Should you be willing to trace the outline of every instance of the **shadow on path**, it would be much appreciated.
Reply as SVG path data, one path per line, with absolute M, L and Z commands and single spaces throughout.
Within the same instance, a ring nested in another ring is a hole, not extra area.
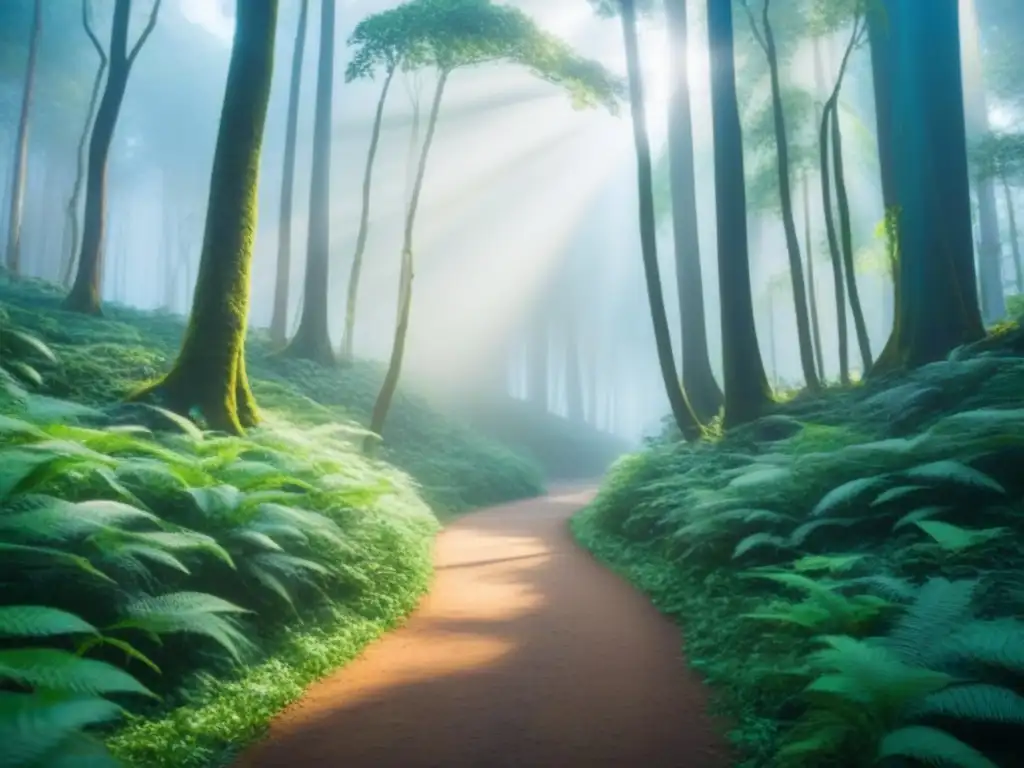
M 435 550 L 436 576 L 432 589 L 405 625 L 369 646 L 357 660 L 308 690 L 303 698 L 275 720 L 266 739 L 242 756 L 238 768 L 285 766 L 359 768 L 723 768 L 729 764 L 723 742 L 705 711 L 706 696 L 700 682 L 684 668 L 678 630 L 633 589 L 574 543 L 566 522 L 593 494 L 574 490 L 570 493 L 494 508 L 462 518 L 439 535 Z

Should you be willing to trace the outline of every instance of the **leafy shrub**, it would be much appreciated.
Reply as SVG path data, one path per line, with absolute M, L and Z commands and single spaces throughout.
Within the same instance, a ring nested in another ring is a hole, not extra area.
M 285 637 L 284 624 L 313 627 L 323 616 L 335 621 L 342 606 L 353 624 L 375 622 L 379 629 L 412 607 L 429 575 L 429 543 L 438 523 L 407 476 L 380 462 L 366 460 L 351 441 L 362 434 L 351 426 L 330 424 L 299 430 L 271 414 L 266 425 L 241 438 L 205 433 L 176 415 L 144 406 L 131 414 L 156 418 L 176 431 L 157 433 L 140 424 L 118 423 L 111 412 L 28 392 L 19 381 L 8 380 L 0 424 L 0 556 L 0 729 L 6 766 L 115 765 L 95 730 L 118 719 L 123 708 L 158 719 L 193 696 L 200 676 L 236 677 L 235 665 L 269 658 Z M 160 743 L 115 737 L 118 753 L 146 765 L 205 764 L 202 752 L 164 762 L 171 733 Z M 58 359 L 43 343 L 25 333 L 21 344 L 54 365 Z M 203 746 L 223 747 L 223 728 Z
M 710 443 L 687 445 L 658 441 L 616 463 L 592 506 L 574 520 L 573 530 L 583 543 L 649 593 L 658 607 L 685 625 L 688 657 L 714 687 L 717 705 L 738 724 L 730 735 L 741 752 L 741 766 L 820 765 L 857 768 L 881 761 L 915 765 L 1005 766 L 1015 764 L 1006 745 L 1020 738 L 1022 681 L 1017 645 L 1023 636 L 1016 620 L 1024 534 L 1024 482 L 1018 469 L 1024 456 L 1024 410 L 1018 409 L 1024 366 L 1014 358 L 971 357 L 933 365 L 903 381 L 867 382 L 849 390 L 795 398 L 778 410 L 796 430 L 789 436 L 764 438 L 757 423 Z M 912 656 L 921 647 L 939 654 L 926 659 Z M 919 410 L 923 401 L 938 411 Z M 900 420 L 917 408 L 913 421 Z

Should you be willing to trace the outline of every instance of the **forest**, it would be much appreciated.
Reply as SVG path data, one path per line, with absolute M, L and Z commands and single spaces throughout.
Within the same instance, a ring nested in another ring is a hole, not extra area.
M 484 589 L 490 572 L 449 568 L 548 556 L 502 577 L 554 635 L 608 650 L 608 677 L 644 649 L 640 613 L 621 613 L 601 573 L 630 585 L 671 624 L 696 682 L 667 677 L 666 685 L 705 687 L 724 755 L 700 767 L 1017 766 L 1024 719 L 1024 405 L 1024 260 L 1018 223 L 1024 210 L 1024 4 L 1014 0 L 834 0 L 3 0 L 0 24 L 0 768 L 269 765 L 252 746 L 278 739 L 280 714 L 417 623 L 455 589 Z M 613 718 L 638 702 L 603 694 L 586 672 L 513 627 L 510 636 L 533 651 L 503 662 L 543 702 L 542 668 L 584 680 L 577 695 Z M 590 585 L 591 605 L 554 576 L 557 558 L 574 564 L 573 589 Z M 496 558 L 452 566 L 450 541 Z M 312 764 L 375 765 L 338 750 Z M 472 728 L 443 720 L 442 700 L 422 728 Z M 481 689 L 487 701 L 515 697 L 498 687 Z M 593 488 L 585 501 L 559 489 Z

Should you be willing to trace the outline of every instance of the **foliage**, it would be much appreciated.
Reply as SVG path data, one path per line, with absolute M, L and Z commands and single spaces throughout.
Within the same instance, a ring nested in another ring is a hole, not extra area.
M 16 286 L 0 284 L 0 299 L 11 322 L 45 342 L 63 361 L 47 378 L 40 393 L 94 406 L 107 406 L 158 375 L 177 352 L 183 328 L 182 318 L 168 314 L 142 312 L 113 305 L 106 310 L 106 319 L 81 318 L 59 310 L 59 292 L 46 284 L 23 281 Z M 400 388 L 390 417 L 387 441 L 380 458 L 407 471 L 416 480 L 421 494 L 434 511 L 442 515 L 537 494 L 543 485 L 540 470 L 534 463 L 485 438 L 464 425 L 433 410 L 423 398 Z M 253 388 L 262 406 L 279 413 L 297 425 L 362 422 L 371 409 L 384 370 L 376 363 L 360 361 L 341 369 L 327 369 L 307 361 L 281 360 L 263 331 L 251 331 L 247 340 L 247 365 Z
M 181 321 L 118 310 L 106 321 L 60 315 L 48 308 L 49 290 L 27 282 L 3 290 L 12 303 L 3 306 L 3 388 L 0 404 L 0 579 L 6 585 L 0 604 L 0 732 L 5 738 L 5 765 L 117 765 L 113 757 L 148 766 L 203 766 L 226 763 L 235 749 L 258 737 L 271 717 L 311 683 L 343 663 L 412 608 L 429 583 L 431 539 L 439 524 L 410 477 L 382 462 L 365 458 L 356 444 L 366 432 L 343 419 L 346 410 L 318 403 L 286 384 L 293 371 L 275 371 L 277 381 L 264 382 L 269 408 L 265 425 L 240 438 L 205 432 L 188 420 L 150 406 L 108 404 L 169 354 Z M 450 485 L 432 490 L 449 512 L 486 499 L 530 494 L 536 487 L 532 468 L 415 403 L 405 403 L 405 434 L 446 425 L 434 443 L 423 447 L 421 472 L 446 477 Z M 496 482 L 486 471 L 487 460 L 500 464 L 506 480 Z M 454 485 L 473 476 L 484 478 L 478 485 Z
M 502 61 L 516 63 L 529 69 L 538 77 L 558 85 L 569 94 L 575 108 L 602 106 L 616 113 L 625 94 L 624 82 L 595 61 L 582 57 L 561 39 L 540 29 L 530 17 L 518 9 L 486 0 L 410 0 L 402 5 L 367 17 L 356 28 L 348 43 L 357 49 L 346 71 L 346 81 L 370 76 L 377 67 L 394 67 L 400 63 L 409 69 L 433 66 L 446 73 L 458 68 Z
M 1024 633 L 1012 616 L 1019 614 L 1024 487 L 1016 468 L 1024 450 L 1024 412 L 1018 409 L 1024 362 L 1014 356 L 1021 332 L 1011 330 L 900 380 L 871 381 L 854 388 L 796 397 L 765 419 L 704 446 L 659 442 L 615 465 L 594 504 L 572 522 L 576 536 L 588 547 L 650 594 L 658 607 L 686 627 L 688 657 L 714 688 L 717 707 L 738 724 L 731 734 L 745 765 L 867 766 L 896 755 L 917 764 L 1010 765 L 1024 716 L 1018 645 Z

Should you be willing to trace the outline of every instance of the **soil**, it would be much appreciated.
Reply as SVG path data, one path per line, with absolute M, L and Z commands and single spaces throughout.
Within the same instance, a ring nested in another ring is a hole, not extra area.
M 592 492 L 571 490 L 561 494 L 493 508 L 467 516 L 448 526 L 436 541 L 436 575 L 431 591 L 403 626 L 370 645 L 358 659 L 316 685 L 274 721 L 266 738 L 242 756 L 237 768 L 303 767 L 316 768 L 726 768 L 730 762 L 722 727 L 706 713 L 707 694 L 700 680 L 684 666 L 679 630 L 657 612 L 644 596 L 577 546 L 568 529 L 569 516 L 590 500 Z

